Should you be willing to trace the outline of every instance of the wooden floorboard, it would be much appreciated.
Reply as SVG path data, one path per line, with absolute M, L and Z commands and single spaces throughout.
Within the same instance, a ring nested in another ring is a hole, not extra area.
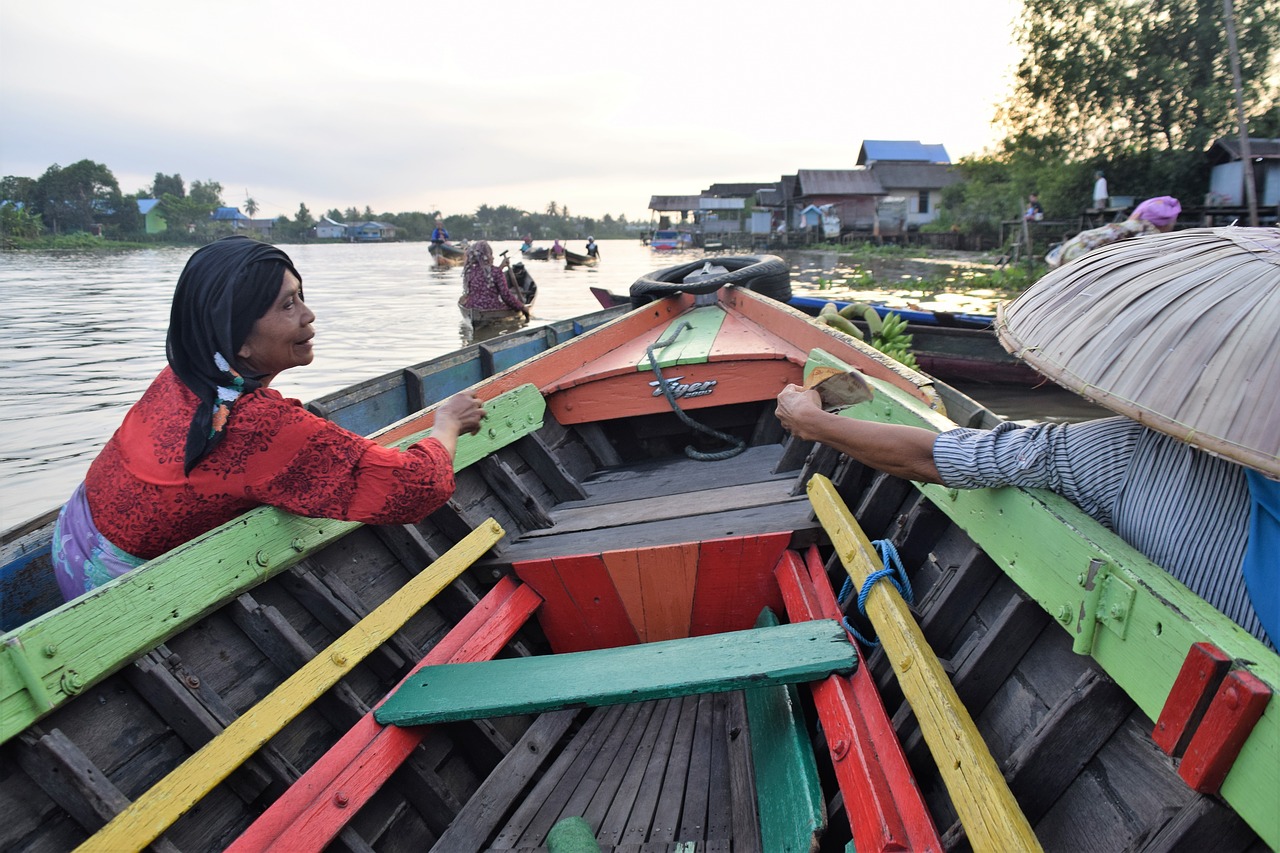
M 554 761 L 547 778 L 535 788 L 496 837 L 490 850 L 545 850 L 546 835 L 555 824 L 569 817 L 583 817 L 592 828 L 602 850 L 759 850 L 754 784 L 742 785 L 731 767 L 749 744 L 740 691 L 734 693 L 679 697 L 597 709 Z
M 618 468 L 606 469 L 586 479 L 583 485 L 588 494 L 587 498 L 560 504 L 560 509 L 604 504 L 618 500 L 672 496 L 703 489 L 709 486 L 721 487 L 747 484 L 767 479 L 787 479 L 795 477 L 795 472 L 771 473 L 782 453 L 782 445 L 766 445 L 751 448 L 730 459 L 710 462 L 695 460 L 682 456 L 667 457 Z

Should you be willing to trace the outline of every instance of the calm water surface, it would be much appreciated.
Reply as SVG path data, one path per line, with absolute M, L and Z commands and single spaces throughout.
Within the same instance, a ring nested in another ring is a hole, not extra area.
M 127 411 L 165 364 L 164 342 L 173 287 L 192 248 L 164 248 L 109 254 L 46 254 L 0 253 L 0 457 L 0 531 L 63 503 Z M 461 293 L 461 270 L 433 268 L 425 243 L 374 245 L 335 244 L 284 246 L 304 279 L 307 302 L 317 315 L 314 363 L 282 374 L 274 385 L 284 395 L 306 400 L 450 351 L 472 340 L 455 304 Z M 657 257 L 637 241 L 601 241 L 602 263 L 595 269 L 565 269 L 562 263 L 527 261 L 538 287 L 532 322 L 539 325 L 599 309 L 590 285 L 622 293 L 641 275 L 659 267 L 694 259 L 698 256 Z M 859 295 L 864 271 L 838 268 L 834 253 L 805 252 L 790 256 L 798 289 L 843 297 Z M 983 294 L 937 298 L 911 290 L 910 283 L 925 270 L 902 266 L 902 290 L 876 291 L 875 295 L 923 306 L 986 312 L 991 306 Z M 1012 417 L 1029 417 L 1017 399 L 999 411 Z M 495 253 L 507 249 L 518 258 L 518 243 L 495 242 Z M 980 388 L 967 391 L 982 400 Z

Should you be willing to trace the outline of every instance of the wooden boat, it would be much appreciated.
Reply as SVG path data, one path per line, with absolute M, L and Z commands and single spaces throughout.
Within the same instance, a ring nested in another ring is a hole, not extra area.
M 568 268 L 590 266 L 596 266 L 599 262 L 599 255 L 585 255 L 572 252 L 566 249 L 563 255 L 567 269 Z
M 961 493 L 895 479 L 783 434 L 773 408 L 781 384 L 853 367 L 876 391 L 846 413 L 947 429 L 945 389 L 777 301 L 730 286 L 710 295 L 679 295 L 500 337 L 313 401 L 313 411 L 389 444 L 408 444 L 431 426 L 436 401 L 469 386 L 487 402 L 487 428 L 459 443 L 457 494 L 421 524 L 373 528 L 257 510 L 5 635 L 0 656 L 0 849 L 215 850 L 550 850 L 583 826 L 607 850 L 1207 849 L 1252 851 L 1279 844 L 1280 713 L 1254 698 L 1280 682 L 1280 659 L 1062 499 L 1015 489 Z M 878 631 L 882 646 L 866 654 L 848 642 L 834 592 L 880 563 L 868 539 L 893 544 L 916 596 L 911 614 L 886 582 L 871 586 L 863 616 L 849 606 L 850 627 Z M 5 539 L 6 565 L 39 563 L 48 525 L 32 524 Z
M 465 261 L 465 252 L 463 248 L 446 243 L 434 244 L 433 242 L 429 250 L 437 266 L 444 267 L 454 267 L 463 265 Z
M 1044 384 L 1044 378 L 1003 348 L 989 326 L 981 328 L 953 322 L 955 317 L 975 318 L 982 315 L 944 315 L 931 312 L 910 312 L 914 315 L 927 314 L 932 322 L 918 323 L 908 319 L 907 331 L 912 337 L 912 352 L 922 372 L 945 381 L 965 381 L 1034 387 Z M 790 305 L 815 317 L 828 300 L 794 295 L 788 301 Z M 591 292 L 604 307 L 630 304 L 630 298 L 598 287 L 590 287 Z M 866 336 L 868 332 L 867 323 L 854 319 L 853 324 Z
M 548 260 L 550 257 L 550 247 L 541 247 L 539 248 L 521 249 L 521 254 L 524 258 L 532 260 Z
M 523 322 L 526 318 L 524 313 L 515 309 L 474 309 L 463 305 L 465 294 L 458 301 L 459 308 L 464 318 L 474 327 L 489 325 L 516 323 Z M 526 307 L 532 305 L 537 293 L 537 284 L 520 261 L 508 267 L 506 274 L 509 286 L 519 294 Z

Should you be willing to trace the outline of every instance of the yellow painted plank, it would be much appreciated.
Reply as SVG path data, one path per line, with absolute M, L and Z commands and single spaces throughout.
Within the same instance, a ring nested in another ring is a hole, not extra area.
M 504 529 L 491 517 L 334 642 L 114 818 L 108 825 L 87 840 L 78 850 L 101 851 L 142 850 L 321 695 L 388 638 L 504 535 Z
M 914 712 L 973 848 L 978 851 L 1032 851 L 1042 849 L 975 725 L 898 591 L 889 582 L 876 583 L 867 597 L 866 609 L 906 698 Z M 855 587 L 860 588 L 868 575 L 882 568 L 879 556 L 828 478 L 816 474 L 808 483 L 808 495 Z

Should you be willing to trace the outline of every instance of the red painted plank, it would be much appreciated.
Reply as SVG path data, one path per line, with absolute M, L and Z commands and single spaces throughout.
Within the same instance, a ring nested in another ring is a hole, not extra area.
M 800 383 L 803 375 L 803 364 L 777 359 L 726 361 L 685 365 L 662 369 L 664 379 L 690 385 L 700 384 L 711 391 L 700 396 L 678 397 L 681 410 L 695 411 L 701 408 L 772 399 L 789 383 Z M 547 395 L 547 406 L 560 423 L 567 424 L 645 415 L 671 411 L 664 394 L 655 394 L 655 378 L 651 371 L 632 371 L 613 375 L 603 374 L 599 381 L 587 381 Z
M 1179 774 L 1190 787 L 1202 793 L 1217 793 L 1254 726 L 1262 715 L 1271 697 L 1269 686 L 1246 670 L 1235 670 L 1228 674 L 1215 695 L 1203 720 L 1194 733 L 1179 768 Z
M 692 604 L 698 571 L 699 549 L 697 543 L 683 543 L 655 548 L 647 548 L 636 551 L 643 601 L 644 623 L 642 634 L 648 642 L 688 638 Z M 607 566 L 616 552 L 605 552 L 604 557 Z
M 383 727 L 376 723 L 370 711 L 276 801 L 227 850 L 240 852 L 269 850 L 279 845 L 293 851 L 322 850 L 382 785 L 430 731 L 428 726 L 411 728 Z M 490 659 L 505 645 L 542 602 L 532 588 L 505 577 L 420 661 L 406 679 L 427 665 Z
M 597 554 L 514 562 L 513 568 L 517 575 L 543 597 L 544 603 L 538 614 L 539 621 L 554 651 L 559 653 L 625 646 L 639 642 L 639 638 L 601 556 Z
M 944 849 L 859 649 L 858 669 L 849 677 L 833 676 L 811 687 L 849 819 L 855 847 L 860 851 L 940 851 Z M 791 621 L 841 617 L 816 549 L 811 547 L 804 562 L 790 550 L 777 562 L 776 573 Z
M 1210 643 L 1198 642 L 1191 646 L 1162 709 L 1152 735 L 1154 742 L 1167 754 L 1176 757 L 1183 753 L 1192 734 L 1201 721 L 1211 700 L 1231 666 L 1231 659 Z
M 752 628 L 761 610 L 766 607 L 778 613 L 783 612 L 783 603 L 773 569 L 792 537 L 788 531 L 761 535 L 714 539 L 700 542 L 699 570 L 690 619 L 690 637 Z

